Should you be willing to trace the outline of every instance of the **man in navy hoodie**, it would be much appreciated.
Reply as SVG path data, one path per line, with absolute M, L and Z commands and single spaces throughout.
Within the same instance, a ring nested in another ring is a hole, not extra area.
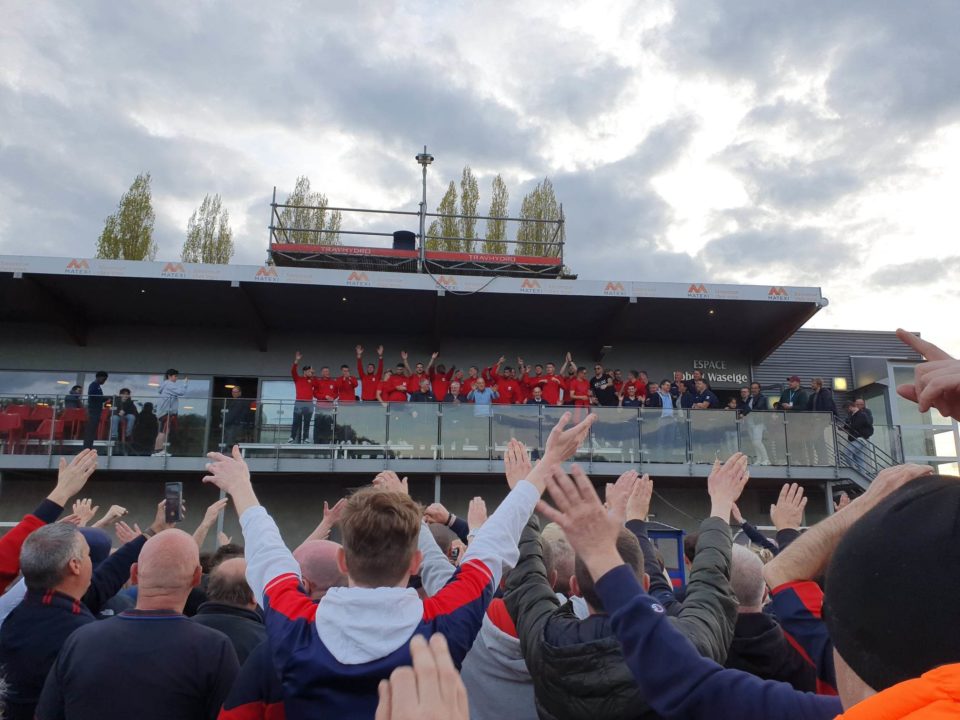
M 519 480 L 479 531 L 450 581 L 435 595 L 423 600 L 408 585 L 409 578 L 421 565 L 422 554 L 418 547 L 422 511 L 395 475 L 382 477 L 384 489 L 366 488 L 351 496 L 341 519 L 343 546 L 337 562 L 349 579 L 349 587 L 331 589 L 317 605 L 301 588 L 299 565 L 283 543 L 275 523 L 256 499 L 246 464 L 236 447 L 232 458 L 211 452 L 207 480 L 232 495 L 244 535 L 250 587 L 263 602 L 269 641 L 284 687 L 286 716 L 292 720 L 322 716 L 342 718 L 373 718 L 377 703 L 377 686 L 397 667 L 411 663 L 409 641 L 413 635 L 445 634 L 454 662 L 459 665 L 472 645 L 505 567 L 517 563 L 519 537 L 545 486 L 549 468 L 571 458 L 591 427 L 594 415 L 566 430 L 571 414 L 565 413 L 547 440 L 543 458 L 525 480 Z

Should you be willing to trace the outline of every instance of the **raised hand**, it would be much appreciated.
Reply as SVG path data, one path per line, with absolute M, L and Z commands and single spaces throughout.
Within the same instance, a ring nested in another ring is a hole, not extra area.
M 81 518 L 78 514 L 73 513 L 60 519 L 58 522 L 60 522 L 73 525 L 80 528 Z
M 377 352 L 378 356 L 382 357 L 384 352 L 384 349 L 382 345 L 377 346 Z
M 302 355 L 300 351 L 296 351 L 295 354 L 295 364 L 299 364 L 303 356 Z
M 379 701 L 374 720 L 469 720 L 469 710 L 466 690 L 449 653 L 448 645 L 443 635 L 437 633 L 431 636 L 429 645 L 422 635 L 414 635 L 410 642 L 410 650 L 413 667 L 401 667 L 394 670 L 389 679 L 381 681 L 378 687 Z
M 488 516 L 486 504 L 482 497 L 477 496 L 470 500 L 468 508 L 467 520 L 469 529 L 471 533 L 479 529 L 486 521 Z
M 328 539 L 334 527 L 339 523 L 347 503 L 347 498 L 340 498 L 331 509 L 327 501 L 324 501 L 323 508 L 323 516 L 321 522 L 305 541 Z
M 565 429 L 571 418 L 571 412 L 565 412 L 558 422 L 550 432 L 545 445 L 544 459 L 547 464 L 562 463 L 575 455 L 576 451 L 587 437 L 591 426 L 596 420 L 597 416 L 591 413 L 582 421 L 569 429 Z
M 627 504 L 640 475 L 634 470 L 628 470 L 619 476 L 615 483 L 607 483 L 605 487 L 605 497 L 607 509 L 611 517 L 621 524 L 625 524 L 627 517 Z
M 743 525 L 745 521 L 741 512 L 736 502 L 733 502 L 731 509 L 731 514 L 732 524 Z
M 845 508 L 851 503 L 851 499 L 849 495 L 846 491 L 841 491 L 838 501 L 834 502 L 834 511 L 839 512 Z
M 223 498 L 218 500 L 207 508 L 201 524 L 209 528 L 216 524 L 218 516 L 222 512 L 229 502 L 228 498 Z
M 739 498 L 749 478 L 748 463 L 748 457 L 740 452 L 733 454 L 722 466 L 717 460 L 708 478 L 708 491 L 712 503 L 711 516 L 721 518 L 729 523 L 733 503 Z
M 408 354 L 405 350 L 401 350 L 400 355 L 401 358 L 405 363 L 408 359 Z
M 384 490 L 402 493 L 409 496 L 408 479 L 406 476 L 401 480 L 397 474 L 389 469 L 376 474 L 372 484 L 376 487 Z
M 362 358 L 364 351 L 363 347 L 362 346 L 358 344 L 355 349 L 357 359 Z
M 907 483 L 920 477 L 933 474 L 934 470 L 930 465 L 909 464 L 887 467 L 879 473 L 870 485 L 865 493 L 849 503 L 849 508 L 858 507 L 863 512 L 875 505 Z
M 217 546 L 218 548 L 231 543 L 232 541 L 232 537 L 228 536 L 221 530 L 217 535 Z
M 142 534 L 138 525 L 134 524 L 133 529 L 126 523 L 122 521 L 118 521 L 114 526 L 115 532 L 119 540 L 123 545 L 135 539 Z
M 436 360 L 439 355 L 439 352 L 433 352 L 431 355 L 431 360 Z
M 248 466 L 243 458 L 238 446 L 234 445 L 230 456 L 215 452 L 208 453 L 207 457 L 211 460 L 206 467 L 208 473 L 202 481 L 211 483 L 232 496 L 238 516 L 242 515 L 245 510 L 258 504 L 252 485 Z
M 644 474 L 636 482 L 628 499 L 626 509 L 626 521 L 639 520 L 646 521 L 649 515 L 649 511 L 653 490 L 653 483 L 648 474 Z
M 77 500 L 73 503 L 72 510 L 72 514 L 79 516 L 78 527 L 85 527 L 99 509 L 99 506 L 92 506 L 92 500 L 88 498 Z
M 536 509 L 550 521 L 556 522 L 563 530 L 576 553 L 584 562 L 595 580 L 611 569 L 624 563 L 616 549 L 616 540 L 622 526 L 607 514 L 590 480 L 578 465 L 572 467 L 573 478 L 567 476 L 559 466 L 554 466 L 547 480 L 547 489 L 556 506 L 556 510 L 541 500 Z
M 803 513 L 808 500 L 804 495 L 804 489 L 796 483 L 791 484 L 787 483 L 782 487 L 776 504 L 770 506 L 770 516 L 772 522 L 778 531 L 785 529 L 799 530 L 802 523 Z
M 424 511 L 424 518 L 428 523 L 448 524 L 451 515 L 447 509 L 441 503 L 431 503 Z
M 898 386 L 897 391 L 899 395 L 918 404 L 918 410 L 922 413 L 935 408 L 945 417 L 960 419 L 960 362 L 934 344 L 924 340 L 911 333 L 898 328 L 897 333 L 898 338 L 923 356 L 928 361 L 916 366 L 914 383 Z
M 82 490 L 89 478 L 97 468 L 98 458 L 96 449 L 84 449 L 68 463 L 66 458 L 61 457 L 59 464 L 57 483 L 53 491 L 48 495 L 48 499 L 65 508 L 67 503 Z
M 153 522 L 150 527 L 156 534 L 168 529 L 175 528 L 178 522 L 166 522 L 166 501 L 162 500 L 158 503 L 156 515 Z M 181 504 L 181 515 L 184 519 L 186 515 L 186 509 L 185 504 Z
M 508 444 L 504 454 L 504 465 L 505 473 L 508 485 L 511 489 L 520 481 L 525 479 L 531 474 L 531 463 L 525 445 L 521 442 L 515 439 L 511 439 Z

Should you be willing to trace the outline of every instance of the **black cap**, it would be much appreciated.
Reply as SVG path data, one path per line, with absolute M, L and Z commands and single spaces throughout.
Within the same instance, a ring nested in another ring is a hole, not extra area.
M 960 662 L 960 612 L 956 603 L 960 595 L 960 479 L 931 476 L 916 479 L 892 494 L 852 526 L 840 543 L 827 570 L 823 614 L 836 650 L 855 673 L 877 692 L 920 675 L 941 665 Z

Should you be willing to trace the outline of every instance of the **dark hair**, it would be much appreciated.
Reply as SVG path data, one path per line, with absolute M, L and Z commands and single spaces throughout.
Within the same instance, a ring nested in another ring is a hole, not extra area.
M 82 394 L 83 389 L 81 385 L 74 385 L 71 389 L 71 393 L 75 392 L 73 391 L 78 391 Z
M 125 393 L 130 394 L 131 392 L 129 388 L 122 388 L 119 390 L 119 394 L 123 394 Z
M 97 371 L 95 375 L 95 379 L 99 380 L 100 378 L 107 379 L 109 376 L 107 372 L 102 370 L 101 371 Z
M 638 540 L 632 532 L 622 528 L 618 535 L 616 545 L 618 554 L 633 571 L 638 578 L 642 577 L 644 569 L 644 556 Z M 599 611 L 603 610 L 602 602 L 595 590 L 594 581 L 582 559 L 578 556 L 575 562 L 575 574 L 582 596 L 592 608 Z
M 238 557 L 244 557 L 244 547 L 234 543 L 229 543 L 219 547 L 211 556 L 210 565 L 211 570 L 225 560 Z
M 576 370 L 579 374 L 579 372 L 584 372 L 586 371 L 586 367 L 584 366 L 578 366 Z
M 349 365 L 345 364 L 342 364 L 340 367 L 341 371 L 343 369 L 348 369 L 349 371 Z
M 699 537 L 698 531 L 684 536 L 683 545 L 684 554 L 687 560 L 692 563 L 696 553 L 696 548 Z
M 301 369 L 305 372 L 313 369 L 311 365 L 306 365 Z
M 142 407 L 141 414 L 152 414 L 154 407 L 153 403 L 149 402 L 145 402 Z
M 220 571 L 215 566 L 210 575 L 206 590 L 208 600 L 236 606 L 246 606 L 255 602 L 254 594 L 243 575 L 230 574 Z
M 179 375 L 179 371 L 178 370 L 174 368 L 169 368 L 165 373 L 165 379 L 167 379 L 172 376 L 175 375 Z

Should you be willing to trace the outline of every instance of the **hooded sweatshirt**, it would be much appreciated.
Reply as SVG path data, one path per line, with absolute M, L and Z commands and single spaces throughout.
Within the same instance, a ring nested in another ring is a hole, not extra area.
M 775 619 L 763 613 L 743 613 L 738 616 L 725 667 L 744 671 L 762 678 L 790 683 L 795 689 L 806 692 L 817 691 L 816 671 L 788 641 L 782 629 Z

